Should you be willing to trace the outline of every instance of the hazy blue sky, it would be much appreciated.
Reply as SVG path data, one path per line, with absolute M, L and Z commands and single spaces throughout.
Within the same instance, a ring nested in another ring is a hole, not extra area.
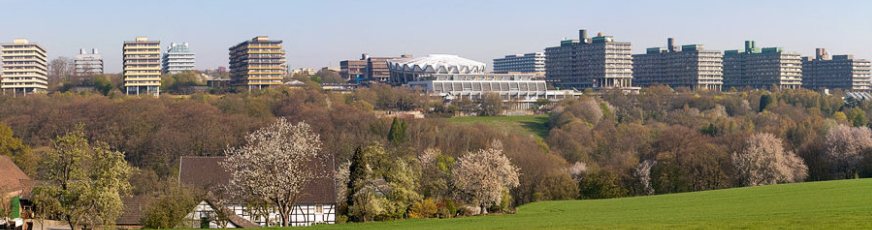
M 59 56 L 74 56 L 80 48 L 98 48 L 104 56 L 108 72 L 120 71 L 122 41 L 141 35 L 160 40 L 164 47 L 171 42 L 189 42 L 198 57 L 197 69 L 214 68 L 227 65 L 227 48 L 257 35 L 265 35 L 285 41 L 289 64 L 292 68 L 305 67 L 338 66 L 339 60 L 356 58 L 364 52 L 377 56 L 397 55 L 407 53 L 418 56 L 434 53 L 456 54 L 490 64 L 492 59 L 507 54 L 540 51 L 567 37 L 577 37 L 577 29 L 586 28 L 593 34 L 600 32 L 615 36 L 616 40 L 632 42 L 635 54 L 648 47 L 665 46 L 666 37 L 675 37 L 679 44 L 702 43 L 710 50 L 739 49 L 745 39 L 754 39 L 761 46 L 778 46 L 807 55 L 813 53 L 816 47 L 828 48 L 831 54 L 851 53 L 858 57 L 872 59 L 872 0 L 843 1 L 798 0 L 646 1 L 470 0 L 413 1 L 387 0 L 236 1 L 208 0 L 165 1 L 159 0 L 133 1 L 110 1 L 68 0 L 46 1 L 31 0 L 13 1 L 0 0 L 3 12 L 0 16 L 0 41 L 8 42 L 15 38 L 26 38 L 45 46 L 52 58 Z

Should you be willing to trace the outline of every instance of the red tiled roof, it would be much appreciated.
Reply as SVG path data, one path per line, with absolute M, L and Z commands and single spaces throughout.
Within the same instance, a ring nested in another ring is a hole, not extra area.
M 217 186 L 228 185 L 231 174 L 223 168 L 220 164 L 226 157 L 211 157 L 183 156 L 180 160 L 179 179 L 180 183 L 184 185 L 205 190 L 205 191 L 214 190 Z M 334 204 L 336 199 L 335 186 L 333 179 L 333 174 L 330 172 L 328 178 L 320 178 L 311 182 L 303 192 L 297 204 L 303 205 L 306 204 Z
M 0 155 L 0 193 L 15 192 L 22 192 L 20 191 L 28 190 L 30 179 L 9 157 Z

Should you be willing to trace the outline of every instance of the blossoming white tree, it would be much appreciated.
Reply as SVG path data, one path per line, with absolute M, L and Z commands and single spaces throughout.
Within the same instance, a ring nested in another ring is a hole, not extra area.
M 782 140 L 769 133 L 758 133 L 750 137 L 743 150 L 732 154 L 732 160 L 738 171 L 741 178 L 746 185 L 752 186 L 783 183 L 796 182 L 804 180 L 807 176 L 808 169 L 801 158 L 792 152 L 788 151 L 783 148 Z
M 839 125 L 830 129 L 826 137 L 827 156 L 834 162 L 836 170 L 846 178 L 856 177 L 857 171 L 857 164 L 862 160 L 862 153 L 868 149 L 872 148 L 872 130 L 865 127 L 851 127 L 844 125 Z
M 489 148 L 473 152 L 468 153 L 459 159 L 452 175 L 452 181 L 460 197 L 471 203 L 476 204 L 481 208 L 481 214 L 487 214 L 487 208 L 501 201 L 502 195 L 505 190 L 519 186 L 519 175 L 518 168 L 514 166 L 502 152 L 502 148 Z
M 308 184 L 317 179 L 321 178 L 326 174 L 325 165 L 325 156 L 321 151 L 322 147 L 318 135 L 313 132 L 308 124 L 302 123 L 292 124 L 284 119 L 278 119 L 276 122 L 249 135 L 244 146 L 226 151 L 227 159 L 222 165 L 232 174 L 230 181 L 230 188 L 236 191 L 252 197 L 259 197 L 270 203 L 278 211 L 282 226 L 289 226 L 291 213 L 295 204 Z

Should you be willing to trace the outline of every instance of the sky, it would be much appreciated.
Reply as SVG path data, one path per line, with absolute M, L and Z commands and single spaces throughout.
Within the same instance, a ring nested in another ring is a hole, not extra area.
M 777 46 L 805 55 L 814 55 L 814 48 L 827 48 L 830 54 L 853 54 L 859 58 L 872 59 L 872 0 L 850 0 L 665 0 L 651 1 L 597 0 L 324 0 L 246 1 L 204 0 L 167 1 L 89 0 L 0 0 L 0 42 L 7 43 L 16 38 L 25 38 L 46 48 L 51 59 L 61 56 L 74 57 L 80 48 L 98 48 L 103 56 L 107 72 L 121 72 L 121 43 L 141 35 L 161 41 L 164 48 L 172 42 L 188 42 L 197 56 L 197 69 L 212 69 L 228 65 L 228 47 L 262 34 L 284 41 L 289 67 L 296 68 L 338 67 L 339 61 L 359 58 L 362 53 L 379 56 L 454 54 L 491 65 L 492 59 L 511 54 L 543 51 L 545 47 L 556 46 L 563 38 L 576 38 L 579 29 L 588 29 L 591 35 L 602 32 L 618 41 L 631 42 L 635 53 L 643 53 L 645 48 L 666 46 L 667 37 L 675 37 L 677 44 L 704 44 L 706 49 L 725 50 L 742 48 L 744 40 L 756 40 L 759 47 Z

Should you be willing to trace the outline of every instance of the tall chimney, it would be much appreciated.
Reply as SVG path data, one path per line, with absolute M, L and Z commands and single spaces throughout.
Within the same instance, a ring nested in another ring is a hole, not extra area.
M 669 37 L 667 43 L 668 43 L 668 47 L 667 48 L 670 53 L 673 52 L 675 52 L 674 39 L 674 38 Z
M 583 29 L 581 30 L 579 30 L 579 39 L 581 43 L 587 43 L 588 36 L 587 31 L 588 30 Z

